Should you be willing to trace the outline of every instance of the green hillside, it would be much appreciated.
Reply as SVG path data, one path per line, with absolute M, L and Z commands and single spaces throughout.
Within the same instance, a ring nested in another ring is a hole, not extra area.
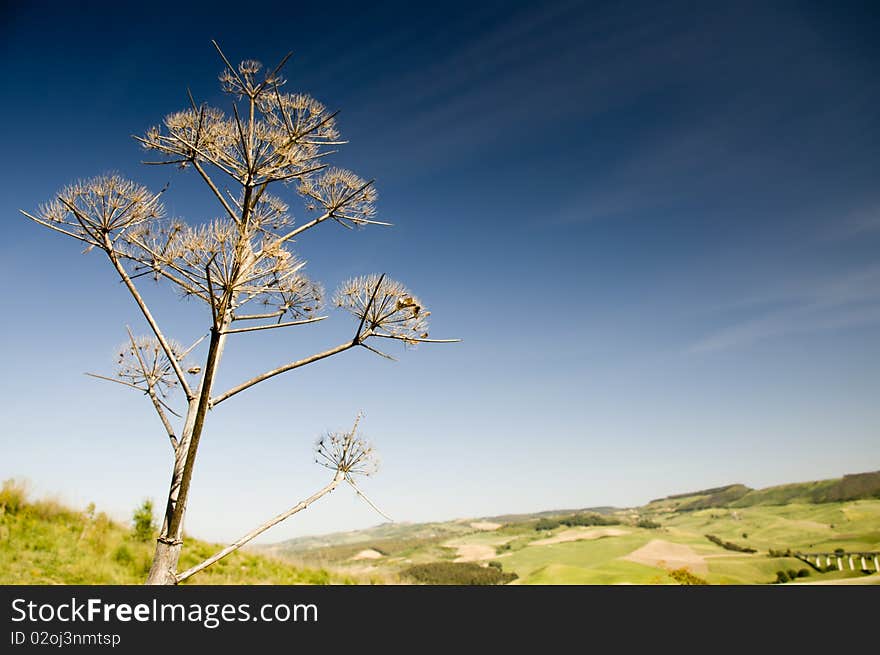
M 273 545 L 270 553 L 353 575 L 382 575 L 416 582 L 453 583 L 464 578 L 475 564 L 493 569 L 495 583 L 528 584 L 677 584 L 683 581 L 717 584 L 772 584 L 782 575 L 789 584 L 815 583 L 850 584 L 880 583 L 880 574 L 874 573 L 872 560 L 865 562 L 870 574 L 861 570 L 861 561 L 850 571 L 846 557 L 844 570 L 823 571 L 793 556 L 799 552 L 880 552 L 880 499 L 875 498 L 880 473 L 866 473 L 830 480 L 794 484 L 755 490 L 739 483 L 656 499 L 643 507 L 625 509 L 561 510 L 427 524 L 386 524 L 373 529 L 296 540 Z
M 804 483 L 781 485 L 753 491 L 734 502 L 731 506 L 778 505 L 795 502 L 804 503 L 821 503 L 873 498 L 880 498 L 880 471 L 846 475 L 843 478 Z
M 792 503 L 812 504 L 874 498 L 880 498 L 880 471 L 845 475 L 841 478 L 786 484 L 755 490 L 741 484 L 737 484 L 694 492 L 672 495 L 652 501 L 646 506 L 654 510 L 665 509 L 673 509 L 681 511 L 696 510 L 714 507 L 749 507 L 759 505 L 782 505 Z
M 114 522 L 104 513 L 96 512 L 91 507 L 85 511 L 78 511 L 51 500 L 29 500 L 23 486 L 7 480 L 0 491 L 0 584 L 142 584 L 149 568 L 155 542 L 138 540 L 130 527 Z M 325 584 L 354 581 L 349 577 L 340 576 L 319 568 L 302 568 L 266 555 L 239 551 L 190 579 L 191 584 Z M 217 551 L 221 546 L 187 538 L 181 559 L 182 568 L 188 568 Z

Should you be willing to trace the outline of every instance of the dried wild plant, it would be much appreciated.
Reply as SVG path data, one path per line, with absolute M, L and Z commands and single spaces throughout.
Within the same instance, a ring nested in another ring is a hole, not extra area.
M 410 347 L 422 342 L 449 342 L 429 338 L 427 309 L 404 285 L 379 274 L 354 278 L 341 285 L 332 298 L 332 305 L 351 313 L 358 324 L 351 338 L 326 350 L 278 366 L 217 394 L 213 386 L 230 335 L 318 323 L 328 317 L 321 313 L 327 296 L 322 286 L 305 275 L 305 263 L 289 249 L 300 235 L 328 220 L 348 229 L 391 225 L 375 218 L 377 194 L 372 181 L 326 163 L 343 142 L 336 121 L 337 114 L 306 94 L 283 92 L 286 81 L 280 74 L 290 55 L 269 71 L 250 59 L 234 67 L 214 42 L 225 67 L 219 76 L 222 90 L 230 96 L 231 113 L 196 103 L 190 94 L 187 107 L 170 115 L 136 140 L 159 158 L 145 163 L 193 169 L 212 192 L 222 215 L 198 226 L 165 216 L 161 195 L 111 173 L 69 185 L 35 213 L 21 212 L 29 219 L 104 252 L 143 315 L 151 333 L 147 337 L 130 337 L 119 349 L 116 376 L 89 374 L 139 391 L 149 398 L 170 440 L 174 458 L 164 519 L 147 584 L 177 584 L 237 549 L 262 532 L 304 508 L 345 481 L 375 508 L 354 482 L 354 476 L 374 471 L 375 453 L 357 434 L 360 415 L 351 431 L 326 435 L 317 445 L 316 460 L 335 472 L 330 484 L 188 571 L 178 572 L 185 512 L 195 462 L 208 411 L 225 400 L 270 378 L 360 346 L 386 358 L 394 359 L 374 345 L 376 339 L 397 340 Z M 208 311 L 207 332 L 186 349 L 166 336 L 137 288 L 141 276 L 170 284 L 180 295 L 203 302 Z M 301 218 L 297 219 L 287 200 L 268 192 L 269 185 L 299 200 Z M 204 340 L 198 364 L 184 364 Z M 175 412 L 172 396 L 179 389 L 184 410 Z

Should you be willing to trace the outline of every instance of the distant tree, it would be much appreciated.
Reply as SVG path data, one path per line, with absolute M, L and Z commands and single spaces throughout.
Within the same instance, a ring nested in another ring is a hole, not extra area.
M 401 576 L 422 584 L 443 585 L 489 585 L 506 584 L 518 578 L 517 574 L 504 572 L 498 567 L 488 566 L 484 567 L 474 562 L 461 563 L 455 562 L 431 562 L 424 564 L 417 564 L 401 571 Z
M 535 525 L 535 531 L 541 531 L 552 530 L 561 525 L 561 523 L 557 520 L 542 518 L 537 521 Z
M 141 541 L 148 541 L 153 538 L 155 527 L 155 523 L 153 511 L 153 501 L 149 499 L 145 499 L 141 505 L 136 509 L 133 515 L 133 535 L 136 540 Z
M 159 416 L 173 453 L 171 482 L 147 584 L 175 584 L 231 552 L 276 523 L 309 506 L 344 481 L 354 486 L 353 475 L 368 472 L 373 451 L 356 435 L 357 421 L 351 432 L 330 434 L 318 447 L 317 460 L 334 470 L 330 482 L 311 496 L 252 531 L 202 564 L 180 573 L 178 569 L 185 515 L 196 458 L 209 410 L 271 378 L 352 349 L 363 348 L 391 360 L 374 343 L 390 340 L 412 347 L 428 339 L 428 310 L 405 286 L 380 274 L 356 277 L 340 285 L 331 303 L 354 317 L 356 328 L 350 338 L 325 350 L 277 366 L 218 393 L 213 387 L 228 340 L 248 340 L 256 331 L 285 330 L 323 321 L 324 288 L 303 274 L 304 263 L 288 247 L 308 230 L 328 222 L 350 229 L 389 224 L 376 219 L 374 182 L 325 163 L 342 143 L 333 112 L 306 94 L 285 92 L 280 72 L 290 55 L 265 74 L 260 63 L 248 59 L 235 68 L 214 43 L 225 67 L 219 78 L 223 91 L 231 97 L 232 114 L 196 103 L 190 94 L 189 107 L 171 114 L 137 140 L 160 159 L 149 164 L 166 164 L 194 170 L 217 202 L 222 216 L 196 227 L 176 219 L 166 220 L 158 194 L 117 175 L 104 175 L 69 185 L 35 213 L 21 212 L 31 220 L 105 255 L 147 322 L 150 336 L 129 335 L 118 351 L 118 371 L 112 376 L 94 375 L 143 393 Z M 206 316 L 204 335 L 187 348 L 167 336 L 137 286 L 145 276 L 171 285 L 181 296 L 201 302 Z M 286 200 L 269 193 L 269 187 L 293 189 L 307 218 L 295 225 Z M 241 464 L 252 470 L 259 465 L 248 455 L 246 435 L 237 442 Z M 178 389 L 183 397 L 183 412 L 175 413 L 170 395 Z M 201 347 L 199 365 L 184 362 Z M 234 188 L 227 191 L 217 174 Z M 349 390 L 359 382 L 348 381 Z

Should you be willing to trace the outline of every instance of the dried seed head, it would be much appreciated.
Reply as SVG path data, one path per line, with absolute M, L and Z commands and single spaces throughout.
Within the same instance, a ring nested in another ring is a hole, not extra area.
M 414 295 L 399 282 L 375 275 L 350 279 L 343 283 L 336 292 L 333 299 L 335 305 L 348 311 L 359 319 L 363 319 L 365 327 L 376 334 L 393 337 L 403 341 L 408 345 L 416 345 L 418 339 L 428 338 L 428 319 L 430 313 Z
M 264 291 L 261 295 L 261 301 L 264 305 L 273 306 L 284 314 L 294 319 L 310 318 L 317 315 L 323 305 L 324 291 L 323 286 L 303 275 L 295 274 L 281 279 L 277 284 L 271 285 L 267 284 Z
M 252 227 L 268 233 L 290 226 L 294 222 L 289 213 L 289 206 L 279 198 L 265 192 L 254 205 L 249 218 Z M 238 200 L 239 205 L 243 204 L 244 196 L 243 191 Z
M 150 128 L 141 141 L 144 148 L 157 151 L 175 160 L 192 160 L 221 162 L 230 167 L 239 161 L 235 158 L 236 147 L 239 137 L 235 123 L 220 110 L 208 107 L 198 110 L 188 109 L 170 114 L 164 118 L 164 130 L 157 126 Z
M 336 168 L 331 168 L 317 177 L 304 180 L 300 186 L 299 191 L 302 195 L 312 199 L 322 206 L 334 219 L 347 226 L 366 226 L 376 214 L 374 205 L 378 195 L 373 185 L 349 171 Z
M 141 336 L 125 342 L 116 350 L 117 377 L 147 392 L 151 388 L 164 397 L 177 386 L 178 382 L 172 365 L 158 340 L 154 337 Z M 178 362 L 182 362 L 184 349 L 180 344 L 172 341 L 169 344 L 174 355 Z
M 39 218 L 49 223 L 57 224 L 95 246 L 106 249 L 105 236 L 112 242 L 118 235 L 139 225 L 160 218 L 165 210 L 158 200 L 159 194 L 154 194 L 144 187 L 114 174 L 108 174 L 71 184 L 59 192 L 56 200 L 41 205 L 38 214 Z
M 262 63 L 258 61 L 254 60 L 245 60 L 240 63 L 238 68 L 240 73 L 244 76 L 249 76 L 257 74 L 262 68 Z
M 321 437 L 316 443 L 316 461 L 327 468 L 344 473 L 348 477 L 355 475 L 369 476 L 377 472 L 379 463 L 377 454 L 372 446 L 364 439 L 357 435 L 356 426 L 353 430 L 346 432 L 330 432 Z
M 337 140 L 340 136 L 336 126 L 336 121 L 323 104 L 306 94 L 272 94 L 261 95 L 259 102 L 259 108 L 268 123 L 285 131 L 289 137 L 295 140 L 312 142 Z

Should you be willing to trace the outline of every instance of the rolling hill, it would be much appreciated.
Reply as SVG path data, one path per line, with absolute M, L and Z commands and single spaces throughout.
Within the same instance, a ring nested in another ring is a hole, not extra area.
M 337 584 L 341 583 L 530 584 L 768 584 L 784 578 L 787 583 L 880 584 L 874 560 L 843 557 L 841 569 L 798 559 L 798 552 L 880 553 L 880 471 L 827 480 L 782 485 L 756 490 L 739 483 L 668 496 L 634 508 L 594 507 L 424 523 L 386 523 L 369 529 L 302 538 L 242 550 L 193 578 L 195 584 Z M 0 491 L 0 584 L 137 584 L 143 581 L 153 549 L 152 542 L 137 540 L 129 527 L 115 522 L 91 507 L 82 512 L 49 500 L 29 500 L 20 485 L 8 480 Z M 189 566 L 220 548 L 216 545 L 188 538 L 181 563 Z
M 680 511 L 703 509 L 711 507 L 748 507 L 760 505 L 779 505 L 791 503 L 822 503 L 874 498 L 880 498 L 880 471 L 844 475 L 840 478 L 780 485 L 757 490 L 738 484 L 682 494 L 678 494 L 651 501 L 647 507 L 660 508 L 674 508 Z
M 498 570 L 497 582 L 508 580 L 500 575 L 516 575 L 511 584 L 673 584 L 685 580 L 719 584 L 764 584 L 776 581 L 781 573 L 792 582 L 880 583 L 880 574 L 868 575 L 855 569 L 824 571 L 793 556 L 799 552 L 880 551 L 880 471 L 827 480 L 784 485 L 755 490 L 740 483 L 673 495 L 633 508 L 587 508 L 579 510 L 557 510 L 423 524 L 385 524 L 366 530 L 295 539 L 263 548 L 268 553 L 304 564 L 356 575 L 383 575 L 391 579 L 456 583 L 467 572 L 464 567 L 476 564 Z M 433 579 L 424 571 L 427 565 L 433 566 Z M 865 569 L 874 570 L 869 559 Z

